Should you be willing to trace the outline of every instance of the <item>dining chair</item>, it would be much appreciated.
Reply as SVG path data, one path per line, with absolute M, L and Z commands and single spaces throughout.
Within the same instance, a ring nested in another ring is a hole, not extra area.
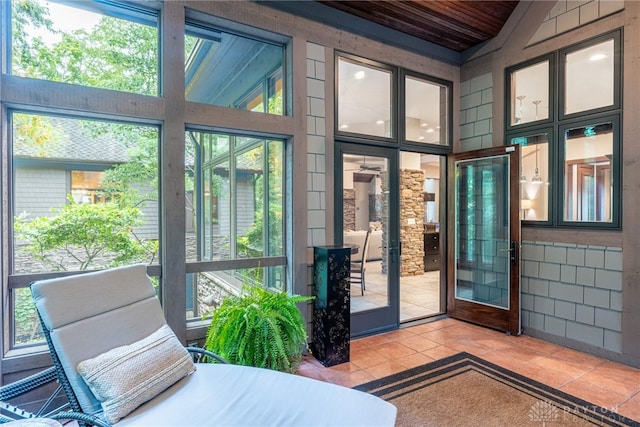
M 364 291 L 366 288 L 365 280 L 365 276 L 371 231 L 372 230 L 368 229 L 365 235 L 365 239 L 362 248 L 362 255 L 359 259 L 351 261 L 351 272 L 350 274 L 351 284 L 359 284 L 361 288 L 361 295 L 364 295 Z

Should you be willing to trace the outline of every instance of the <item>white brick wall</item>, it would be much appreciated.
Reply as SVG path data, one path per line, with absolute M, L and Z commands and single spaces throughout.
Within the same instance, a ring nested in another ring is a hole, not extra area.
M 492 146 L 492 133 L 493 83 L 492 74 L 488 73 L 468 80 L 461 83 L 460 104 L 460 124 L 461 128 L 460 137 L 462 150 L 465 151 L 483 148 L 488 148 Z
M 325 105 L 325 47 L 307 41 L 307 155 L 307 197 L 308 207 L 307 213 L 308 247 L 326 245 L 325 239 L 326 225 L 326 191 L 325 187 L 326 177 Z
M 584 25 L 595 20 L 621 10 L 624 9 L 624 0 L 584 0 L 580 1 L 572 0 L 559 0 L 543 22 L 538 30 L 529 41 L 529 45 L 536 43 L 562 33 Z
M 618 353 L 621 351 L 622 307 L 622 248 L 542 242 L 524 241 L 522 245 L 522 278 L 521 282 L 522 300 L 522 321 L 524 329 L 533 329 L 563 338 L 567 338 Z

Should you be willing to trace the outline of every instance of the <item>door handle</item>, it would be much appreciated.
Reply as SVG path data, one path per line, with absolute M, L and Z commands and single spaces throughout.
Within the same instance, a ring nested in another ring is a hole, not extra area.
M 508 249 L 499 249 L 499 252 L 510 252 L 510 258 L 511 262 L 515 264 L 518 258 L 518 249 L 516 241 L 511 241 L 510 248 Z

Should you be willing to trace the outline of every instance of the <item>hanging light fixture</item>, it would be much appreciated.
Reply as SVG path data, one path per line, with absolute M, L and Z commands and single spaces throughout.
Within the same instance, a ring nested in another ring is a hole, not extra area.
M 535 171 L 534 175 L 531 180 L 531 183 L 539 185 L 543 183 L 543 179 L 542 178 L 539 174 L 538 163 L 538 146 L 536 143 L 535 158 Z

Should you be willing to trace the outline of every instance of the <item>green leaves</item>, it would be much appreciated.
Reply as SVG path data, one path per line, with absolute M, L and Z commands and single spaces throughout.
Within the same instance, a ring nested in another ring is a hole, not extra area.
M 82 271 L 89 268 L 102 268 L 122 265 L 134 261 L 148 260 L 157 250 L 157 242 L 141 242 L 132 233 L 133 228 L 141 223 L 139 209 L 119 206 L 114 203 L 86 204 L 79 204 L 70 199 L 70 203 L 61 208 L 52 210 L 55 216 L 47 217 L 39 217 L 29 221 L 24 214 L 16 217 L 14 227 L 18 239 L 28 243 L 27 250 L 37 259 L 49 265 L 56 271 L 65 270 L 72 264 Z
M 310 300 L 313 297 L 291 296 L 285 292 L 274 292 L 256 287 L 248 287 L 244 295 L 228 297 L 213 313 L 205 344 L 205 348 L 220 355 L 231 363 L 266 368 L 286 372 L 295 372 L 301 360 L 302 351 L 307 349 L 307 338 L 305 322 L 296 304 Z

